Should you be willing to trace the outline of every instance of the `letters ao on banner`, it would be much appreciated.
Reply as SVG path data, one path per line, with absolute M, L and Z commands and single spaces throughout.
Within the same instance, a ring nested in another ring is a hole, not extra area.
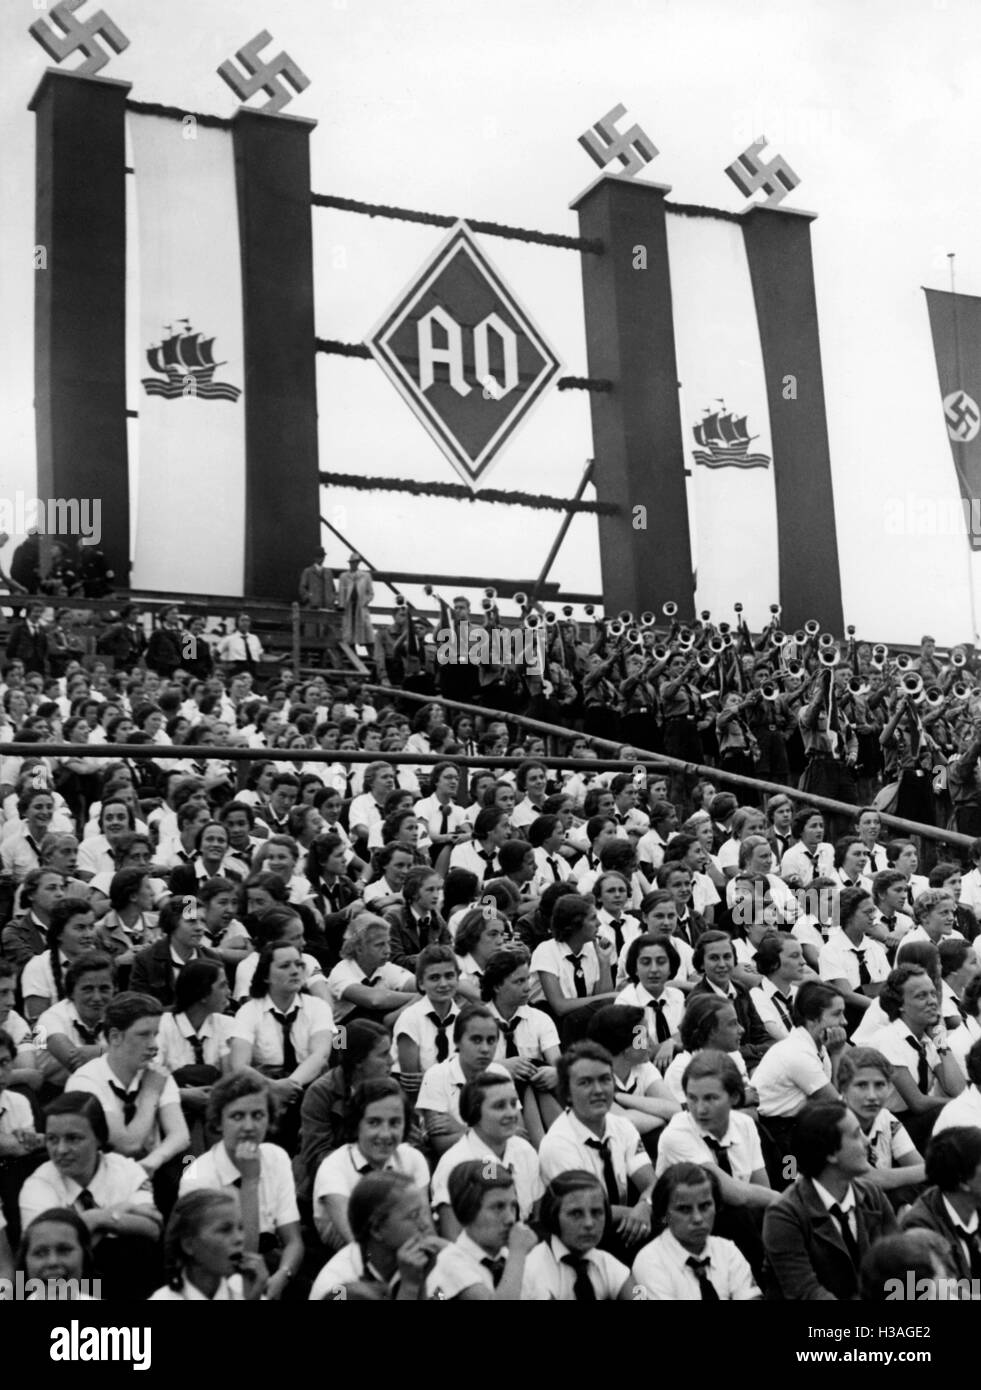
M 179 121 L 130 113 L 128 121 L 132 141 L 138 244 L 138 304 L 127 306 L 139 323 L 137 520 L 132 581 L 135 587 L 237 596 L 243 594 L 246 496 L 242 287 L 234 155 L 230 131 L 200 127 L 194 143 L 182 139 Z
M 769 605 L 779 600 L 778 536 L 773 453 L 759 327 L 741 226 L 721 218 L 673 215 L 667 212 L 666 223 L 678 375 L 682 386 L 682 427 L 686 467 L 691 470 L 693 554 L 697 555 L 696 607 L 721 615 L 729 611 L 735 598 L 743 602 L 750 627 L 761 628 L 769 618 Z

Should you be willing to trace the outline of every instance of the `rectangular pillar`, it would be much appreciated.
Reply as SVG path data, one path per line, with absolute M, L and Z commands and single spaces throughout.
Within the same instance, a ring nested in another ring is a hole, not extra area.
M 317 122 L 284 115 L 267 115 L 240 107 L 232 122 L 236 163 L 242 267 L 246 389 L 246 498 L 245 593 L 283 600 L 295 599 L 300 571 L 320 544 L 313 266 L 309 137 Z
M 129 582 L 129 496 L 126 416 L 125 311 L 126 225 L 124 120 L 129 83 L 47 69 L 28 107 L 36 116 L 35 381 L 38 495 L 43 500 L 88 501 L 101 504 L 101 545 L 118 587 Z M 42 537 L 42 563 L 53 537 Z
M 812 214 L 754 206 L 744 216 L 744 237 L 757 312 L 764 363 L 775 466 L 782 629 L 792 631 L 815 618 L 831 633 L 843 633 L 843 615 L 830 456 L 822 372 L 810 230 Z
M 665 600 L 676 601 L 681 619 L 694 617 L 694 593 L 665 218 L 665 187 L 604 175 L 575 202 L 582 237 L 602 240 L 604 254 L 583 253 L 582 267 L 589 376 L 612 381 L 610 393 L 590 393 L 597 497 L 620 507 L 619 515 L 599 517 L 602 582 L 607 616 L 628 608 L 636 615 L 647 609 L 658 611 Z M 646 530 L 634 524 L 646 519 Z

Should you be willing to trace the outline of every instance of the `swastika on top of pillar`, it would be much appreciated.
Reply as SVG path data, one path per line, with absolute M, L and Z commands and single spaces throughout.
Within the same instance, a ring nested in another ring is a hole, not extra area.
M 749 197 L 760 188 L 768 195 L 759 206 L 776 206 L 800 183 L 800 179 L 783 158 L 777 155 L 766 164 L 758 157 L 767 143 L 766 137 L 761 135 L 754 143 L 741 153 L 733 163 L 725 169 L 727 175 L 745 196 Z
M 616 124 L 626 113 L 626 109 L 622 104 L 618 104 L 579 137 L 578 141 L 598 166 L 603 169 L 614 160 L 619 160 L 622 166 L 620 172 L 622 176 L 633 177 L 658 156 L 659 151 L 641 127 L 635 124 L 623 132 L 617 130 Z
M 51 10 L 51 20 L 62 32 L 58 33 L 46 19 L 39 19 L 29 26 L 29 32 L 51 58 L 60 64 L 78 52 L 84 54 L 84 60 L 73 72 L 91 75 L 101 70 L 110 61 L 110 55 L 102 45 L 102 41 L 117 54 L 126 49 L 131 41 L 102 9 L 82 21 L 74 15 L 87 0 L 58 0 Z
M 269 31 L 262 31 L 241 47 L 235 56 L 249 76 L 243 77 L 232 60 L 227 60 L 218 67 L 217 72 L 243 103 L 260 91 L 266 92 L 270 99 L 264 106 L 253 108 L 268 113 L 278 112 L 299 93 L 310 85 L 310 80 L 286 52 L 282 51 L 266 62 L 260 56 L 260 50 L 272 41 Z M 281 77 L 295 89 L 290 93 Z

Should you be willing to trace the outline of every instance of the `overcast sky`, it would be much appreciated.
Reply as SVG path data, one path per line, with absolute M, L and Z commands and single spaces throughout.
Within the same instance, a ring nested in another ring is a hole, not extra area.
M 315 191 L 574 234 L 578 223 L 567 206 L 598 172 L 576 141 L 579 134 L 619 101 L 661 150 L 648 175 L 672 186 L 675 200 L 738 211 L 745 203 L 723 168 L 761 132 L 802 178 L 789 202 L 820 214 L 812 231 L 846 621 L 870 637 L 906 642 L 931 629 L 942 643 L 969 637 L 968 554 L 964 538 L 896 527 L 897 506 L 949 505 L 957 497 L 921 286 L 948 287 L 947 251 L 957 251 L 957 288 L 981 296 L 981 223 L 977 171 L 981 164 L 981 9 L 976 0 L 591 0 L 166 0 L 100 0 L 132 42 L 102 73 L 134 84 L 132 97 L 230 116 L 237 100 L 215 73 L 217 64 L 264 27 L 312 79 L 288 110 L 320 122 L 311 140 Z M 0 202 L 0 404 L 4 494 L 36 486 L 32 391 L 34 120 L 26 106 L 49 60 L 26 31 L 43 12 L 39 0 L 5 0 L 0 9 L 3 196 Z M 377 567 L 435 573 L 537 574 L 559 522 L 557 513 L 349 491 L 322 497 L 325 511 Z M 314 210 L 318 335 L 361 342 L 445 233 L 439 229 Z M 449 464 L 373 362 L 318 358 L 321 468 L 456 482 Z M 481 481 L 486 486 L 572 495 L 591 447 L 587 397 L 551 391 Z M 573 375 L 587 374 L 578 254 L 482 237 L 482 245 Z M 579 517 L 552 572 L 570 591 L 597 590 L 600 572 L 595 525 Z M 331 563 L 343 563 L 346 552 L 325 536 Z

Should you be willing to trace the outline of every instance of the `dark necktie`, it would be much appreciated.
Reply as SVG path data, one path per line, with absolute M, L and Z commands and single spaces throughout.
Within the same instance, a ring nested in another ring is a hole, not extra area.
M 378 982 L 378 975 L 374 975 L 369 978 L 363 979 L 362 984 L 366 987 L 371 988 L 376 986 Z
M 962 1001 L 955 995 L 953 995 L 953 1002 L 956 1007 L 962 1021 L 966 1023 L 968 1015 Z
M 773 1005 L 779 1016 L 782 1023 L 789 1031 L 793 1029 L 792 1016 L 792 1002 L 789 998 L 778 991 L 775 991 L 772 997 Z
M 919 1043 L 913 1035 L 909 1033 L 907 1041 L 917 1054 L 917 1084 L 920 1091 L 925 1095 L 929 1093 L 931 1077 L 930 1070 L 925 1051 L 925 1047 Z
M 713 1153 L 717 1167 L 732 1178 L 733 1173 L 728 1151 L 728 1146 L 723 1146 L 720 1140 L 706 1134 L 700 1135 L 705 1143 Z
M 449 832 L 449 822 L 451 814 L 451 806 L 447 805 L 442 807 L 440 811 L 441 821 L 439 834 L 445 837 Z
M 137 1105 L 137 1091 L 130 1092 L 109 1080 L 108 1084 L 111 1091 L 121 1103 L 123 1111 L 124 1126 L 128 1126 L 135 1116 Z
M 442 1062 L 447 1060 L 449 1053 L 449 1039 L 446 1033 L 455 1021 L 455 1017 L 452 1012 L 442 1019 L 434 1010 L 427 1014 L 427 1018 L 435 1026 L 437 1034 L 436 1041 L 436 1054 L 437 1062 Z
M 656 1042 L 661 1043 L 668 1041 L 671 1035 L 670 1026 L 664 1014 L 666 1001 L 662 998 L 651 1000 L 650 1006 L 655 1016 L 655 1030 Z
M 576 1301 L 597 1301 L 596 1293 L 588 1272 L 589 1262 L 586 1257 L 571 1253 L 562 1256 L 562 1262 L 572 1268 L 574 1275 L 573 1296 Z
M 493 852 L 484 850 L 477 851 L 479 857 L 484 860 L 484 867 L 482 875 L 482 881 L 487 878 L 488 874 L 492 872 L 493 861 L 495 856 Z
M 913 906 L 913 895 L 912 888 L 911 884 L 909 884 L 906 891 L 906 897 L 908 905 L 912 908 Z
M 866 961 L 865 949 L 851 948 L 853 955 L 857 958 L 859 973 L 859 987 L 870 984 L 871 982 L 871 976 Z
M 75 1023 L 76 1031 L 83 1045 L 91 1046 L 97 1044 L 98 1040 L 98 1029 L 90 1029 L 80 1022 L 80 1020 Z
M 818 856 L 817 852 L 809 852 L 805 851 L 806 857 L 810 862 L 814 874 L 818 874 Z
M 247 867 L 251 867 L 252 859 L 252 852 L 250 848 L 249 850 L 232 850 L 231 852 L 234 857 L 242 861 Z
M 616 953 L 618 960 L 623 948 L 624 943 L 623 928 L 623 918 L 620 916 L 612 916 L 609 924 L 614 933 Z
M 191 1047 L 194 1054 L 194 1060 L 196 1065 L 201 1066 L 205 1065 L 204 1050 L 204 1040 L 197 1033 L 193 1033 L 187 1037 L 187 1041 Z
M 854 1268 L 858 1270 L 861 1260 L 858 1242 L 852 1232 L 847 1215 L 839 1204 L 835 1204 L 830 1207 L 830 1213 L 836 1220 L 839 1226 L 841 1235 Z
M 74 1204 L 80 1211 L 85 1212 L 91 1211 L 97 1207 L 96 1199 L 88 1188 L 83 1188 L 78 1194 L 75 1200 Z
M 867 1142 L 867 1160 L 870 1166 L 874 1168 L 878 1167 L 878 1151 L 876 1143 L 873 1141 Z
M 576 992 L 577 998 L 584 998 L 588 997 L 588 988 L 582 964 L 582 954 L 574 954 L 570 953 L 569 959 L 573 967 L 574 984 Z
M 516 1057 L 520 1055 L 517 1043 L 514 1035 L 520 1019 L 517 1015 L 507 1022 L 499 1018 L 499 1026 L 505 1040 L 505 1058 Z
M 882 913 L 881 919 L 881 923 L 886 927 L 887 931 L 891 933 L 895 931 L 897 922 L 897 915 L 888 916 Z
M 297 1056 L 291 1034 L 293 1024 L 297 1016 L 297 1009 L 288 1015 L 282 1014 L 272 1008 L 271 1015 L 281 1027 L 283 1035 L 283 1066 L 288 1076 L 297 1068 Z
M 679 916 L 674 934 L 691 946 L 695 945 L 692 938 L 692 918 L 687 915 L 683 918 Z
M 696 1256 L 689 1256 L 686 1262 L 687 1267 L 692 1269 L 698 1282 L 701 1301 L 721 1301 L 719 1293 L 710 1280 L 706 1271 L 711 1262 L 709 1256 L 699 1260 Z
M 600 1152 L 602 1158 L 603 1174 L 604 1183 L 609 1201 L 612 1206 L 619 1205 L 622 1200 L 618 1181 L 613 1162 L 609 1139 L 600 1140 L 595 1138 L 588 1138 L 585 1146 Z
M 500 1256 L 495 1258 L 487 1256 L 482 1259 L 480 1263 L 491 1272 L 493 1282 L 495 1289 L 498 1287 L 503 1277 L 506 1261 L 506 1256 Z
M 552 873 L 553 881 L 557 882 L 560 881 L 560 877 L 557 859 L 553 856 L 546 856 L 546 861 Z
M 243 635 L 243 640 L 245 655 L 244 660 L 251 671 L 254 667 L 255 663 L 249 635 Z
M 963 1226 L 955 1225 L 955 1230 L 959 1239 L 967 1246 L 969 1254 L 971 1279 L 981 1278 L 981 1245 L 977 1231 L 969 1233 Z

